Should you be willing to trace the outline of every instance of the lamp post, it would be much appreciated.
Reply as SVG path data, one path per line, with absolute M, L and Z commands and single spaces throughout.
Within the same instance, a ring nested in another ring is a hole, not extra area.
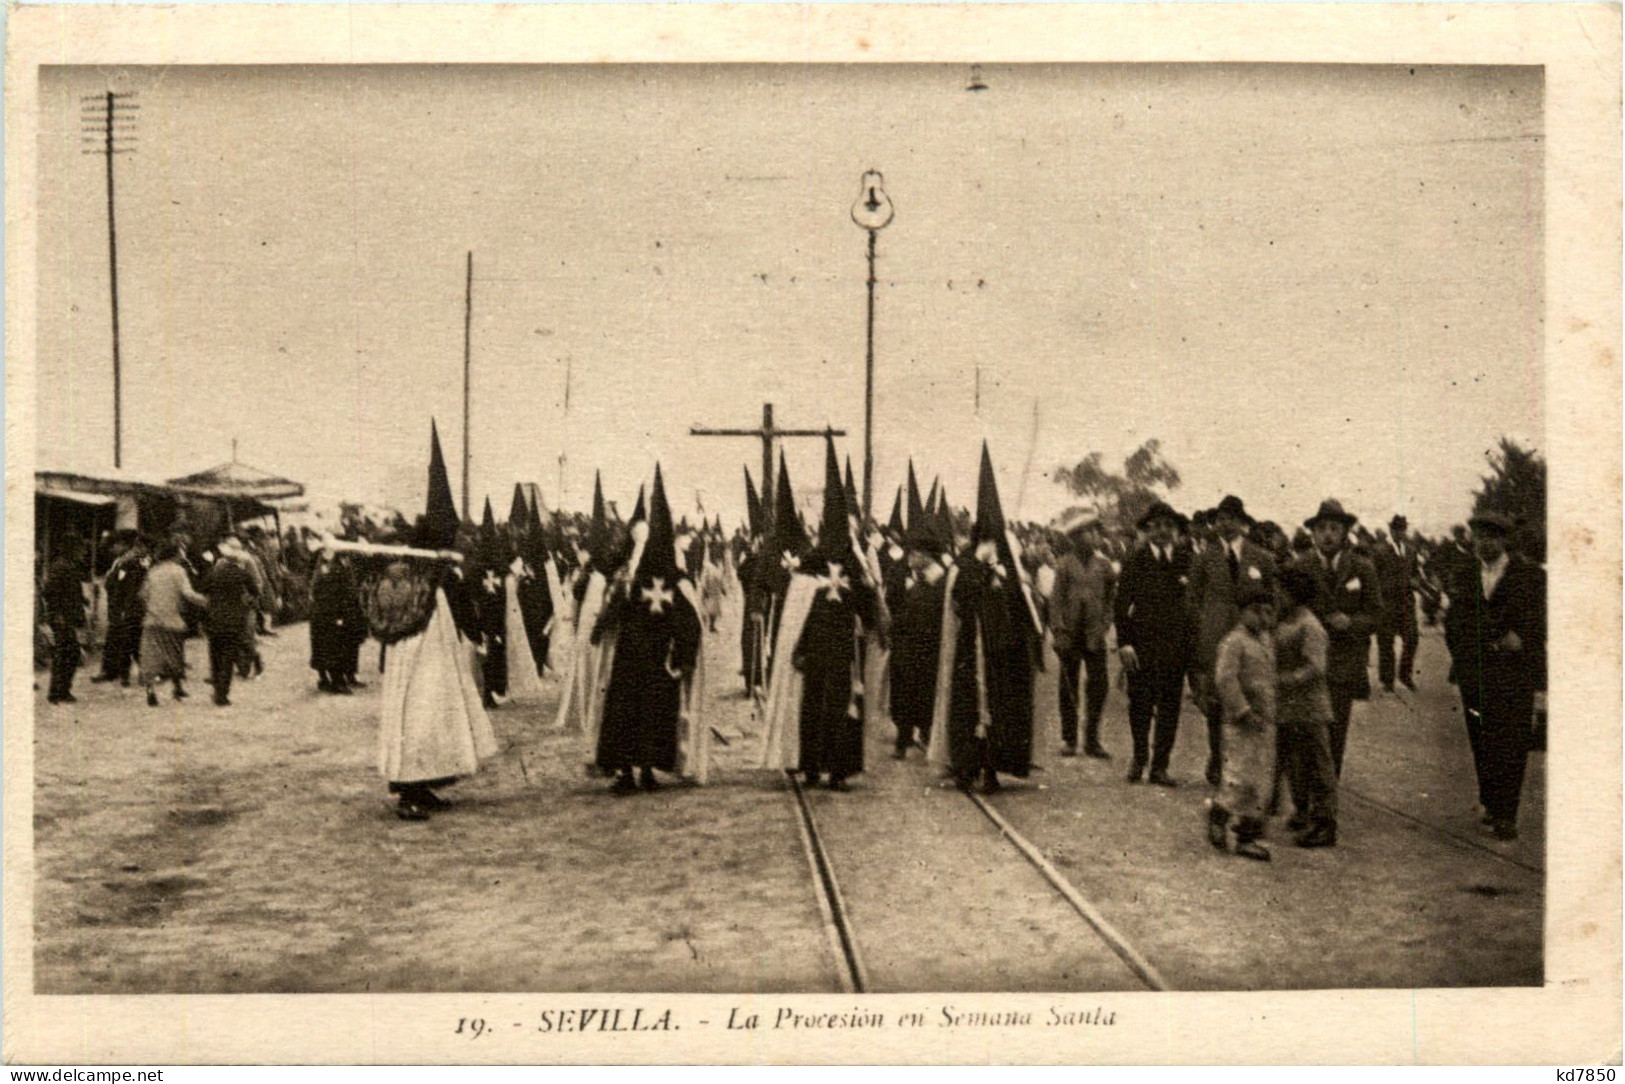
M 867 232 L 867 306 L 866 373 L 862 521 L 867 523 L 872 510 L 874 351 L 875 268 L 877 233 L 891 222 L 894 216 L 894 208 L 883 188 L 883 177 L 879 171 L 871 170 L 863 174 L 858 198 L 851 210 L 853 221 Z

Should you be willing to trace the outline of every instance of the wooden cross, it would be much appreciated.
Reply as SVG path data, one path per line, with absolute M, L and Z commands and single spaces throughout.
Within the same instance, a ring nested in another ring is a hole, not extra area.
M 780 429 L 775 427 L 773 419 L 773 403 L 763 403 L 762 424 L 758 429 L 718 429 L 691 427 L 690 434 L 700 436 L 755 437 L 762 441 L 762 468 L 760 494 L 764 517 L 771 518 L 774 507 L 774 491 L 772 479 L 775 439 L 785 437 L 806 437 L 845 436 L 845 430 L 828 428 L 820 429 Z

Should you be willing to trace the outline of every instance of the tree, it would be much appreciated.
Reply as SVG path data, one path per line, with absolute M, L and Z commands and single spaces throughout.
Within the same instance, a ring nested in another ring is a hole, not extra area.
M 1513 542 L 1528 558 L 1538 563 L 1544 563 L 1546 554 L 1546 495 L 1547 469 L 1545 461 L 1535 450 L 1524 448 L 1511 438 L 1502 437 L 1496 450 L 1485 453 L 1492 473 L 1482 476 L 1480 488 L 1473 493 L 1473 514 L 1495 511 L 1511 516 L 1519 525 Z
M 1109 471 L 1102 465 L 1103 453 L 1091 452 L 1072 467 L 1060 466 L 1055 473 L 1055 480 L 1075 495 L 1088 501 L 1104 520 L 1131 529 L 1156 500 L 1163 499 L 1163 494 L 1178 488 L 1181 483 L 1179 472 L 1162 454 L 1159 440 L 1154 438 L 1146 441 L 1125 459 L 1120 473 Z

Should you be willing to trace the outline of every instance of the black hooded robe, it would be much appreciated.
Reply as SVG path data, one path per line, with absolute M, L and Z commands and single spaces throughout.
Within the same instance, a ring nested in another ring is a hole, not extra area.
M 955 776 L 966 781 L 985 769 L 1024 778 L 1028 775 L 1032 764 L 1034 663 L 1037 641 L 1015 569 L 1005 566 L 1003 577 L 996 580 L 989 566 L 969 555 L 960 564 L 952 601 L 960 623 L 955 648 L 948 714 L 949 750 Z M 986 682 L 985 699 L 990 725 L 986 739 L 976 736 L 980 718 L 977 658 L 978 631 L 981 636 Z
M 804 678 L 800 711 L 800 771 L 812 774 L 828 774 L 833 778 L 844 778 L 861 773 L 864 766 L 864 741 L 861 702 L 855 695 L 862 674 L 861 631 L 876 620 L 877 604 L 874 590 L 862 581 L 858 558 L 851 556 L 839 563 L 848 584 L 838 593 L 819 587 L 795 649 L 795 658 Z M 825 576 L 830 563 L 815 554 L 804 561 L 800 570 L 804 575 Z
M 628 592 L 617 591 L 600 620 L 600 629 L 616 628 L 617 638 L 595 759 L 599 769 L 610 774 L 647 766 L 666 772 L 676 771 L 681 693 L 681 673 L 695 664 L 701 644 L 701 624 L 698 614 L 685 595 L 680 578 L 642 576 L 633 582 Z

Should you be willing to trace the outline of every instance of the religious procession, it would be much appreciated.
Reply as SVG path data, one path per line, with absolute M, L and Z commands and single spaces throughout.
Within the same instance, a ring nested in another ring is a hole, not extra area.
M 1449 180 L 1396 208 L 1390 159 L 1354 142 L 1324 175 L 1253 150 L 1295 143 L 1271 103 L 1316 102 L 1326 139 L 1352 140 L 1371 98 L 1274 70 L 1243 104 L 1226 74 L 889 68 L 871 110 L 853 119 L 851 76 L 812 65 L 781 71 L 565 72 L 266 74 L 292 104 L 284 185 L 326 187 L 251 217 L 219 195 L 267 186 L 232 160 L 221 183 L 182 188 L 137 155 L 114 160 L 107 132 L 135 105 L 89 69 L 54 72 L 49 193 L 113 186 L 116 167 L 155 195 L 126 224 L 127 289 L 73 270 L 108 266 L 114 223 L 46 215 L 42 367 L 35 503 L 33 813 L 36 989 L 41 993 L 1090 991 L 1539 985 L 1544 972 L 1547 684 L 1546 481 L 1539 382 L 1539 259 L 1520 255 L 1540 156 L 1523 142 L 1539 74 L 1510 72 L 1481 115 L 1457 107 L 1488 85 L 1378 73 L 1428 139 L 1403 143 Z M 172 71 L 140 82 L 142 120 L 268 109 L 253 73 Z M 432 134 L 409 156 L 338 170 L 368 127 L 394 134 L 405 108 Z M 1063 160 L 1077 133 L 1029 127 L 1074 95 L 1093 149 Z M 104 175 L 81 177 L 80 114 L 102 111 Z M 1240 113 L 1250 134 L 1223 155 L 1205 151 L 1206 116 Z M 184 235 L 150 209 L 195 225 L 206 260 L 139 258 Z M 444 117 L 506 117 L 523 154 Z M 1446 200 L 1477 232 L 1445 231 L 1429 200 Z M 761 426 L 713 428 L 728 413 L 761 401 Z M 181 472 L 228 439 L 229 463 Z M 82 349 L 112 332 L 110 371 Z M 1474 319 L 1451 311 L 1472 279 Z

